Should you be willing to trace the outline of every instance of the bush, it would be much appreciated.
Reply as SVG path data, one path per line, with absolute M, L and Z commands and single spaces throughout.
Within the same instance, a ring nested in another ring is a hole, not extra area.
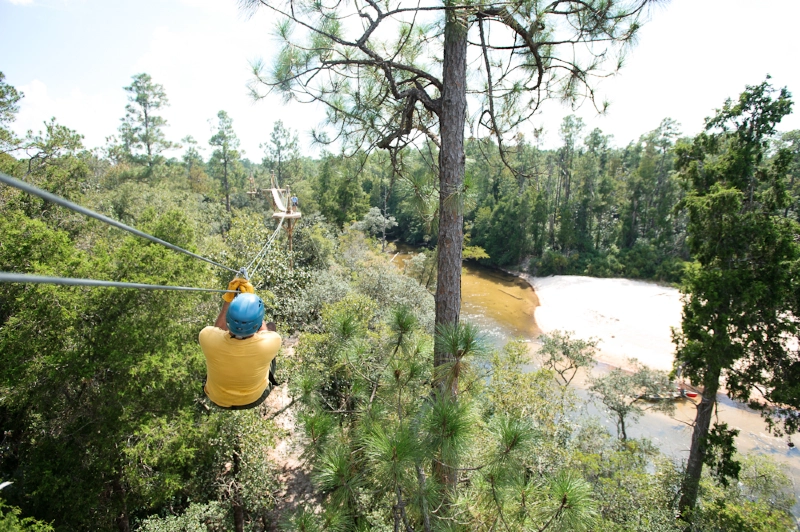
M 147 518 L 138 529 L 143 532 L 221 532 L 230 529 L 230 520 L 225 509 L 219 502 L 215 501 L 205 504 L 192 503 L 183 514 L 160 517 L 155 516 Z
M 629 250 L 620 251 L 613 245 L 608 251 L 566 255 L 549 249 L 540 259 L 530 260 L 529 272 L 536 276 L 563 275 L 584 275 L 603 278 L 620 277 L 639 279 L 657 280 L 672 283 L 680 283 L 685 270 L 686 262 L 676 257 L 668 256 L 661 252 L 652 244 L 640 242 Z
M 621 261 L 625 266 L 625 275 L 630 278 L 647 279 L 651 279 L 655 277 L 656 269 L 660 258 L 655 247 L 650 243 L 637 242 L 631 249 L 624 251 L 621 255 Z
M 583 274 L 594 277 L 602 277 L 606 278 L 613 277 L 619 277 L 624 274 L 625 266 L 620 262 L 615 249 L 608 253 L 599 253 L 589 257 L 583 270 Z
M 570 261 L 569 257 L 555 251 L 549 250 L 544 253 L 542 258 L 537 260 L 531 261 L 529 270 L 532 275 L 539 276 L 562 275 L 568 273 L 569 269 Z
M 16 507 L 12 507 L 7 505 L 0 500 L 0 532 L 52 532 L 54 528 L 49 524 L 30 517 L 20 518 L 20 509 Z

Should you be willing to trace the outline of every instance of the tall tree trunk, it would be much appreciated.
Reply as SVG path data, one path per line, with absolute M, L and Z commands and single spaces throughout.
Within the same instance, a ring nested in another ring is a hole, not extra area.
M 231 211 L 229 195 L 228 172 L 227 154 L 225 154 L 223 164 L 223 178 L 225 191 L 226 203 L 226 210 L 229 214 Z
M 682 516 L 695 507 L 704 460 L 706 453 L 705 441 L 709 431 L 711 419 L 716 401 L 716 396 L 719 386 L 719 380 L 721 372 L 719 368 L 714 368 L 709 371 L 704 380 L 704 388 L 701 401 L 697 407 L 697 411 L 692 438 L 690 453 L 684 478 L 682 484 L 681 496 L 679 504 L 679 511 Z
M 243 532 L 244 526 L 244 509 L 241 497 L 239 482 L 240 459 L 239 454 L 239 447 L 237 443 L 233 455 L 233 473 L 234 479 L 233 483 L 232 504 L 234 519 L 234 528 L 235 532 Z
M 385 253 L 386 245 L 386 230 L 387 212 L 387 208 L 388 192 L 383 192 L 383 209 L 382 216 L 383 220 L 382 235 L 382 247 L 381 251 Z
M 466 113 L 466 78 L 467 24 L 462 14 L 452 10 L 447 12 L 444 34 L 442 109 L 440 119 L 441 148 L 439 153 L 440 193 L 438 247 L 438 271 L 435 303 L 436 311 L 435 324 L 457 324 L 459 320 L 461 297 L 461 278 L 463 234 L 462 188 L 465 171 L 464 132 Z M 456 488 L 456 470 L 449 465 L 434 460 L 434 472 L 439 481 L 449 488 Z M 437 347 L 434 352 L 434 367 L 438 368 L 452 361 L 452 355 Z M 435 393 L 454 394 L 447 385 L 446 379 L 438 378 L 434 384 Z
M 560 207 L 560 200 L 562 185 L 562 177 L 560 169 L 557 170 L 556 189 L 555 198 L 550 223 L 550 241 L 551 249 L 555 249 L 555 230 L 556 220 Z
M 130 532 L 130 523 L 126 500 L 126 490 L 121 481 L 117 479 L 114 483 L 114 487 L 121 501 L 121 509 L 120 513 L 115 520 L 119 532 Z
M 436 298 L 436 324 L 457 323 L 459 319 L 461 296 L 461 265 L 463 238 L 463 213 L 461 207 L 461 195 L 465 170 L 464 133 L 466 110 L 466 67 L 467 33 L 466 21 L 454 11 L 448 11 L 445 29 L 443 72 L 442 110 L 440 118 L 441 146 L 439 156 L 440 178 L 440 217 L 438 239 L 438 272 Z M 434 364 L 438 366 L 450 361 L 450 356 L 436 350 Z
M 153 161 L 152 156 L 151 137 L 150 132 L 149 117 L 146 106 L 142 106 L 145 120 L 145 141 L 147 156 L 147 164 L 148 168 L 152 168 L 152 163 Z
M 116 522 L 119 532 L 130 532 L 130 527 L 128 514 L 125 511 L 116 518 Z
M 421 497 L 421 504 L 424 532 L 431 532 L 431 525 L 427 499 L 425 497 Z M 425 493 L 426 489 L 426 480 L 424 471 L 420 465 L 416 465 L 417 476 L 420 493 Z

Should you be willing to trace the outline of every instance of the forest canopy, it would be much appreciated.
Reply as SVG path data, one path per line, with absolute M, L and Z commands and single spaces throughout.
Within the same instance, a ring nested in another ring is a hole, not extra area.
M 270 200 L 255 191 L 269 187 L 273 176 L 297 196 L 303 216 L 295 228 L 291 253 L 283 231 L 250 277 L 286 342 L 279 356 L 279 378 L 294 422 L 290 431 L 278 425 L 278 412 L 268 408 L 231 413 L 213 408 L 203 397 L 204 362 L 196 336 L 219 312 L 218 294 L 0 283 L 0 483 L 0 525 L 12 530 L 389 530 L 794 530 L 794 495 L 787 475 L 764 457 L 738 455 L 730 445 L 717 445 L 698 480 L 697 502 L 677 521 L 685 466 L 662 454 L 650 440 L 627 437 L 624 427 L 636 420 L 631 401 L 615 403 L 621 385 L 643 391 L 666 376 L 642 372 L 596 383 L 594 391 L 621 420 L 619 437 L 581 409 L 586 401 L 559 365 L 590 367 L 592 346 L 564 334 L 550 336 L 551 361 L 531 370 L 527 343 L 515 339 L 502 348 L 489 348 L 473 325 L 435 326 L 438 147 L 429 141 L 406 153 L 399 173 L 387 152 L 322 153 L 317 159 L 301 155 L 294 130 L 279 122 L 263 140 L 264 158 L 256 163 L 240 156 L 235 123 L 223 109 L 213 118 L 214 132 L 171 141 L 167 121 L 153 119 L 169 101 L 159 81 L 138 73 L 124 90 L 129 100 L 117 132 L 102 150 L 86 150 L 80 134 L 53 121 L 19 139 L 10 129 L 23 94 L 0 79 L 0 171 L 235 269 L 249 263 L 275 231 Z M 778 133 L 776 112 L 753 148 L 737 135 L 748 112 L 734 101 L 724 105 L 707 133 L 686 139 L 670 118 L 623 148 L 573 115 L 563 119 L 558 149 L 541 149 L 535 137 L 516 136 L 504 152 L 492 137 L 466 138 L 462 246 L 470 260 L 538 275 L 565 274 L 652 279 L 698 289 L 697 281 L 715 259 L 700 238 L 711 222 L 702 215 L 708 193 L 753 201 L 753 227 L 768 230 L 764 216 L 779 226 L 789 250 L 797 233 L 800 148 L 798 132 Z M 0 269 L 4 272 L 223 289 L 232 274 L 4 185 L 0 187 Z M 286 506 L 286 477 L 272 451 L 291 439 L 314 488 L 302 505 Z M 682 346 L 691 371 L 700 371 L 691 346 L 706 325 L 696 319 Z M 397 243 L 416 247 L 404 272 L 388 261 Z M 767 383 L 788 408 L 797 394 L 784 383 Z M 728 163 L 746 160 L 752 181 L 736 181 Z M 433 369 L 434 348 L 448 353 L 453 363 Z M 742 384 L 764 367 L 753 359 L 740 376 Z M 447 383 L 453 397 L 429 393 L 435 380 Z M 441 463 L 450 467 L 452 485 L 436 474 Z M 768 359 L 795 371 L 791 357 Z M 761 104 L 774 101 L 765 81 Z M 711 434 L 728 442 L 723 428 Z

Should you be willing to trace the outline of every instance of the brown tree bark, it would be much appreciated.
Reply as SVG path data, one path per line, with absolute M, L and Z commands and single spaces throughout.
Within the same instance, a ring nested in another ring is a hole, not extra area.
M 436 307 L 436 324 L 457 323 L 459 319 L 461 296 L 461 267 L 463 236 L 463 214 L 460 195 L 462 191 L 465 168 L 464 135 L 466 112 L 466 75 L 467 23 L 457 13 L 449 11 L 445 26 L 442 105 L 440 119 L 441 148 L 439 154 L 440 189 L 440 211 L 438 239 L 438 273 L 435 303 Z M 434 363 L 437 367 L 452 360 L 448 354 L 436 351 Z
M 223 164 L 224 174 L 223 181 L 225 190 L 226 208 L 226 212 L 231 212 L 229 193 L 228 176 L 228 158 L 227 151 L 224 151 L 223 156 Z
M 719 387 L 720 369 L 716 368 L 707 374 L 704 379 L 704 388 L 701 401 L 697 408 L 697 412 L 694 425 L 690 453 L 684 478 L 682 483 L 681 496 L 679 503 L 679 512 L 683 517 L 695 507 L 698 494 L 700 480 L 706 454 L 705 440 L 709 432 L 711 419 L 716 401 L 716 395 Z
M 240 487 L 238 481 L 240 466 L 240 461 L 238 444 L 233 454 L 233 472 L 234 480 L 233 484 L 232 503 L 234 518 L 234 528 L 235 532 L 243 532 L 244 526 L 244 508 L 241 498 Z
M 461 297 L 461 268 L 463 237 L 463 215 L 461 195 L 465 170 L 464 129 L 466 114 L 466 77 L 467 21 L 454 11 L 448 11 L 446 18 L 444 33 L 443 84 L 440 120 L 441 147 L 439 154 L 440 189 L 438 248 L 438 272 L 435 302 L 436 324 L 455 324 L 459 321 Z M 434 473 L 441 483 L 451 489 L 456 485 L 457 471 L 450 465 L 435 460 L 433 464 Z M 434 354 L 434 371 L 453 361 L 453 355 L 435 347 Z M 446 379 L 439 375 L 434 382 L 434 393 L 454 395 L 453 389 L 447 386 Z
M 114 489 L 120 498 L 121 504 L 121 509 L 120 513 L 115 520 L 119 532 L 130 532 L 130 523 L 126 501 L 126 490 L 121 481 L 117 479 L 114 483 Z
M 116 522 L 119 532 L 130 532 L 130 528 L 129 519 L 127 513 L 123 512 L 116 518 Z

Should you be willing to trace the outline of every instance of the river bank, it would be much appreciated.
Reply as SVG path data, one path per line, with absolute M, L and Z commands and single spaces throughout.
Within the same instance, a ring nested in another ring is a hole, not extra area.
M 682 307 L 679 291 L 674 288 L 642 281 L 571 276 L 534 277 L 520 272 L 509 272 L 523 279 L 533 288 L 539 303 L 534 314 L 538 328 L 545 333 L 555 330 L 572 331 L 574 337 L 584 339 L 595 338 L 599 341 L 597 361 L 616 367 L 630 367 L 629 359 L 636 358 L 643 364 L 655 369 L 670 371 L 673 365 L 675 347 L 672 341 L 672 328 L 680 328 Z

